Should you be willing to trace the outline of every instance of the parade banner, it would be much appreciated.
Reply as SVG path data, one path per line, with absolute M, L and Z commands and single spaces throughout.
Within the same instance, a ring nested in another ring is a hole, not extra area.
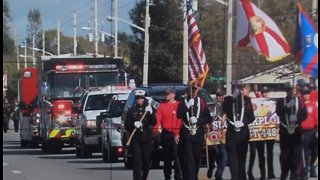
M 273 140 L 279 141 L 279 128 L 280 120 L 276 112 L 276 102 L 265 98 L 253 98 L 251 99 L 253 107 L 254 114 L 256 118 L 253 123 L 249 124 L 250 137 L 250 141 L 254 141 Z M 225 136 L 226 132 L 227 124 L 224 117 L 220 117 L 213 122 L 213 131 L 209 132 L 206 137 L 206 142 L 208 146 L 212 145 L 225 144 Z
M 279 127 L 280 121 L 278 116 L 276 113 L 276 103 L 275 101 L 264 98 L 253 98 L 251 99 L 252 103 L 255 117 L 256 117 L 255 121 L 253 123 L 249 124 L 250 136 L 250 141 L 274 140 L 279 140 Z

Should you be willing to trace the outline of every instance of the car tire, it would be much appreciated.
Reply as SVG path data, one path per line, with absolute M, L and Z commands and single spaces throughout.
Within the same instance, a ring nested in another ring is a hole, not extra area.
M 112 146 L 111 148 L 109 141 L 107 145 L 108 146 L 107 153 L 108 151 L 107 160 L 108 162 L 113 163 L 117 161 L 118 160 L 118 156 L 116 155 L 115 150 Z
M 129 149 L 127 147 L 123 148 L 125 149 L 124 152 L 125 150 L 124 155 L 124 164 L 126 168 L 131 169 L 132 169 L 133 166 L 132 161 L 132 157 L 129 157 L 129 151 L 128 153 Z
M 102 143 L 101 148 L 102 146 L 101 152 L 102 150 L 102 158 L 103 162 L 108 162 L 108 152 L 104 147 L 104 143 Z

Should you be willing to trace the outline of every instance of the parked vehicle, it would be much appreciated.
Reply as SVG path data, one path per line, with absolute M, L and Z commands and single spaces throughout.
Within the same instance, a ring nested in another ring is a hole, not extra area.
M 166 100 L 166 89 L 169 87 L 173 87 L 176 92 L 176 100 L 182 101 L 184 98 L 183 96 L 187 85 L 183 84 L 173 84 L 167 83 L 169 84 L 159 84 L 149 85 L 145 87 L 139 87 L 132 91 L 129 96 L 125 105 L 121 119 L 123 125 L 126 118 L 126 115 L 130 107 L 134 106 L 135 100 L 135 91 L 141 89 L 145 91 L 147 97 L 151 97 L 154 100 L 160 103 Z M 159 135 L 154 135 L 153 140 L 153 149 L 151 161 L 151 167 L 158 168 L 161 160 L 163 160 L 161 141 Z M 130 135 L 127 131 L 123 130 L 121 138 L 124 151 L 124 163 L 125 167 L 130 168 L 132 167 L 132 155 L 130 149 L 130 147 L 126 147 L 126 143 Z M 199 96 L 204 99 L 208 106 L 212 118 L 215 114 L 215 105 L 214 101 L 210 95 L 206 90 L 201 88 L 198 93 Z M 205 153 L 205 148 L 204 151 Z M 205 155 L 204 158 L 205 160 Z
M 84 94 L 84 95 L 80 100 L 80 117 L 76 121 L 76 156 L 82 158 L 91 156 L 93 152 L 100 152 L 101 148 L 101 132 L 98 131 L 96 119 L 98 115 L 102 112 L 106 111 L 108 105 L 113 95 L 118 94 L 123 94 L 123 93 L 127 94 L 131 92 L 131 89 L 127 87 L 126 88 L 122 87 L 109 87 L 98 90 L 90 91 Z
M 101 122 L 97 124 L 101 124 L 101 139 L 102 139 L 101 143 L 102 157 L 103 161 L 108 162 L 113 162 L 117 161 L 119 157 L 123 157 L 124 153 L 124 151 L 121 140 L 121 127 L 122 129 L 121 121 L 121 117 L 124 107 L 125 104 L 129 95 L 129 93 L 127 94 L 122 94 L 114 95 L 111 99 L 106 111 L 105 117 L 102 116 L 104 115 L 100 115 Z

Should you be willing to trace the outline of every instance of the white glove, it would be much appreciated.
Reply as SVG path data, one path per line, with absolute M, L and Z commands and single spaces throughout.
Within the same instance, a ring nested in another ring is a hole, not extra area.
M 289 102 L 290 103 L 285 104 L 287 105 L 285 106 L 289 108 L 294 106 L 295 104 L 295 99 L 291 99 Z
M 235 121 L 234 124 L 236 128 L 240 128 L 244 126 L 244 123 L 241 121 Z
M 140 128 L 142 126 L 142 122 L 138 121 L 136 121 L 135 120 L 134 125 L 136 128 Z
M 194 105 L 194 99 L 192 97 L 186 104 L 186 105 L 188 109 L 192 106 Z
M 153 112 L 153 111 L 151 107 L 152 106 L 148 106 L 145 108 L 145 112 L 149 112 L 151 115 Z
M 190 118 L 190 122 L 193 124 L 197 123 L 197 121 L 198 121 L 196 117 L 192 116 Z

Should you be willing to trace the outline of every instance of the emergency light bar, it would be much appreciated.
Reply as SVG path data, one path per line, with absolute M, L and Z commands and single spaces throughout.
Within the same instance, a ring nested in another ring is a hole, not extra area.
M 78 71 L 95 70 L 105 70 L 116 69 L 117 67 L 117 65 L 115 64 L 105 64 L 101 65 L 56 65 L 56 71 L 64 72 L 67 71 Z

